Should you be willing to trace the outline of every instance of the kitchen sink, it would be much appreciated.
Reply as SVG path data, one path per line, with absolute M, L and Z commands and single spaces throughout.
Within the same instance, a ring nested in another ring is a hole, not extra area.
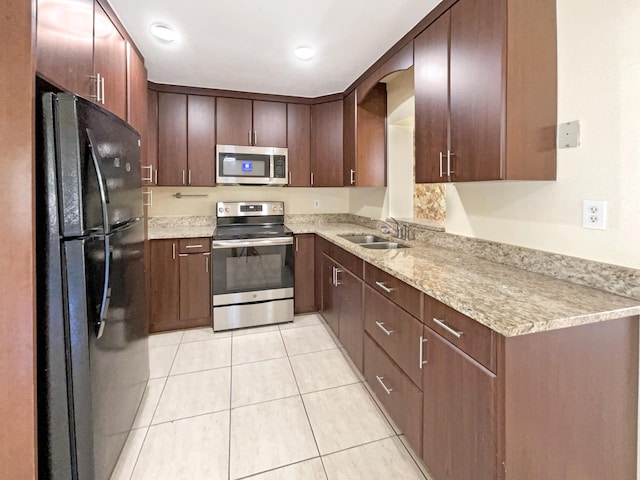
M 373 243 L 359 244 L 361 247 L 369 249 L 391 249 L 410 248 L 410 245 L 394 242 L 385 241 L 383 242 L 377 242 Z
M 372 244 L 378 242 L 390 242 L 387 238 L 380 237 L 373 235 L 345 235 L 341 237 L 351 242 L 358 244 Z

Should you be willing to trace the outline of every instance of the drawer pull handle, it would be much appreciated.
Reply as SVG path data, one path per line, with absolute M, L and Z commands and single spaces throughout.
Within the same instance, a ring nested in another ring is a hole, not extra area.
M 419 340 L 419 368 L 422 369 L 424 365 L 428 362 L 424 360 L 423 352 L 424 348 L 423 344 L 427 342 L 427 339 L 420 335 Z
M 383 383 L 384 377 L 376 376 L 376 378 L 386 393 L 390 395 L 393 391 L 394 390 L 389 388 Z
M 381 288 L 381 289 L 387 293 L 391 293 L 394 289 L 392 288 L 388 288 L 385 284 L 384 282 L 376 281 L 376 285 Z
M 396 332 L 392 330 L 389 330 L 384 326 L 384 322 L 380 322 L 376 321 L 376 325 L 388 336 Z
M 204 246 L 201 244 L 199 245 L 187 245 L 186 247 L 187 249 L 194 248 L 201 248 Z
M 446 324 L 445 322 L 434 317 L 433 321 L 440 326 L 453 335 L 457 338 L 461 338 L 464 332 L 458 331 L 455 330 Z

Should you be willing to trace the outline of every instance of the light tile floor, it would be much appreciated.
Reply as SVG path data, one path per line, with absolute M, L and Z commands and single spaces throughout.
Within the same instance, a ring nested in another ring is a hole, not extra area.
M 426 476 L 410 451 L 366 386 L 360 373 L 355 369 L 338 341 L 318 314 L 296 316 L 293 323 L 227 332 L 215 333 L 209 328 L 159 334 L 150 337 L 151 377 L 134 425 L 111 480 L 153 479 L 226 480 L 250 479 L 259 480 L 396 480 L 425 480 Z

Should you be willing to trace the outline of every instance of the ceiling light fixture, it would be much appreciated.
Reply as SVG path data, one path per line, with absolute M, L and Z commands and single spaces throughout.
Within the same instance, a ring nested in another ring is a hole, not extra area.
M 301 47 L 297 47 L 294 51 L 294 55 L 298 58 L 302 60 L 308 60 L 312 58 L 315 54 L 315 50 L 312 48 L 308 46 L 299 46 Z
M 164 42 L 168 43 L 172 43 L 176 41 L 178 37 L 177 33 L 169 26 L 165 24 L 159 23 L 154 23 L 150 28 L 151 33 L 156 37 Z

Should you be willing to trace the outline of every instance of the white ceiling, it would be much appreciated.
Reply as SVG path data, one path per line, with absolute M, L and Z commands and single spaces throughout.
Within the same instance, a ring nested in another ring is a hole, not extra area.
M 308 97 L 315 97 L 343 91 L 438 4 L 439 0 L 151 0 L 108 0 L 145 58 L 149 80 L 160 83 Z M 181 39 L 176 44 L 163 44 L 149 33 L 150 25 L 157 22 L 169 24 L 179 32 Z M 312 60 L 302 61 L 293 56 L 294 47 L 308 44 L 316 49 L 316 55 Z

